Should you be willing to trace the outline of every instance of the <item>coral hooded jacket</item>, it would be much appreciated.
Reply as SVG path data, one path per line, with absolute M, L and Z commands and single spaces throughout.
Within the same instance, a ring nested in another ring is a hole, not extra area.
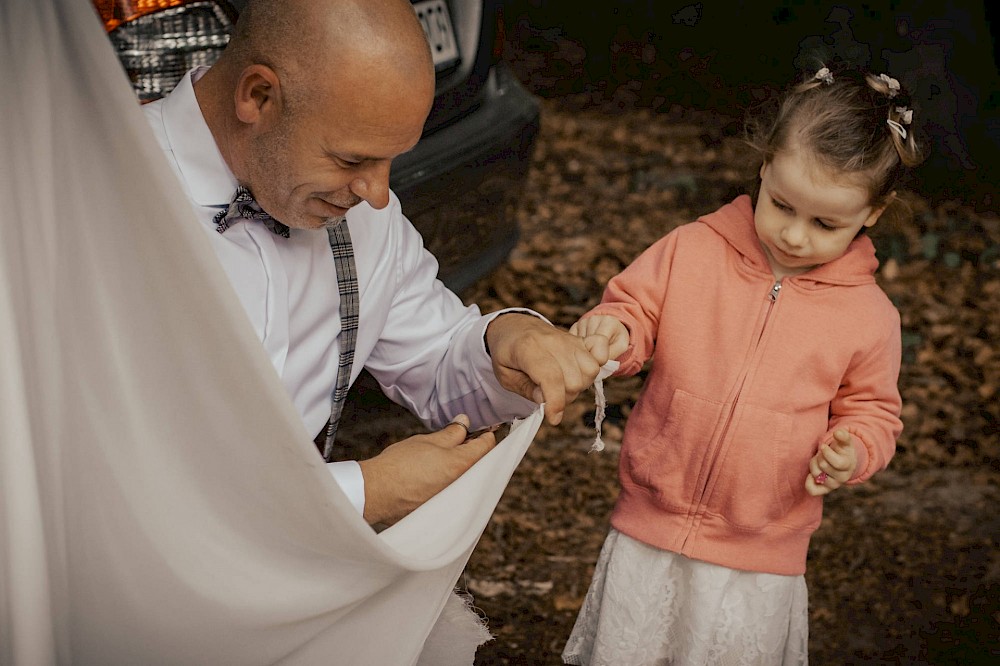
M 901 356 L 899 315 L 873 277 L 877 264 L 871 240 L 863 235 L 852 242 L 843 257 L 776 284 L 755 233 L 751 200 L 744 195 L 714 213 L 668 233 L 608 283 L 602 303 L 589 313 L 617 316 L 630 331 L 630 347 L 620 358 L 619 375 L 636 374 L 651 357 L 652 368 L 626 426 L 619 469 L 622 489 L 611 519 L 615 529 L 654 546 L 736 569 L 786 574 L 804 573 L 809 539 L 820 523 L 823 499 L 807 495 L 804 488 L 809 460 L 839 427 L 852 433 L 859 463 L 851 483 L 861 482 L 887 465 L 902 427 L 897 382 Z

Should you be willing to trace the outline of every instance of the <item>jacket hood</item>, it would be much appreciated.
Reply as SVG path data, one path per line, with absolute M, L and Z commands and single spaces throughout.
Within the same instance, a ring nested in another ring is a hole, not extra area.
M 758 270 L 770 273 L 771 269 L 755 232 L 752 201 L 748 195 L 742 195 L 711 214 L 700 217 L 697 221 L 705 224 L 727 241 L 730 246 L 741 255 L 746 263 Z M 862 235 L 852 241 L 844 255 L 839 258 L 791 278 L 802 286 L 843 285 L 874 284 L 874 273 L 878 266 L 873 243 L 867 235 Z

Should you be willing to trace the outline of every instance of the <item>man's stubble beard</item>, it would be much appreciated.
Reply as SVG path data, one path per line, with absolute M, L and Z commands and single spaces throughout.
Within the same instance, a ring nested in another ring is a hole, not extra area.
M 290 172 L 287 152 L 290 134 L 289 121 L 285 120 L 278 128 L 253 138 L 250 147 L 250 157 L 246 170 L 249 175 L 248 182 L 243 184 L 249 189 L 263 209 L 276 220 L 292 228 L 300 226 L 295 219 L 285 219 L 292 218 L 291 211 L 282 211 L 277 207 L 291 200 L 291 190 L 286 181 Z

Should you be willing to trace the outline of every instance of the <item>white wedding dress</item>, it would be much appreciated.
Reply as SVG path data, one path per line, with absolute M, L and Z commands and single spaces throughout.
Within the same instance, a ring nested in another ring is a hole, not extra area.
M 360 517 L 325 468 L 208 245 L 149 129 L 89 0 L 3 0 L 0 4 L 0 393 L 0 664 L 23 666 L 54 664 L 338 664 L 364 666 L 471 664 L 476 648 L 489 634 L 451 591 L 509 479 L 543 418 L 539 409 L 466 475 L 398 524 L 377 535 Z

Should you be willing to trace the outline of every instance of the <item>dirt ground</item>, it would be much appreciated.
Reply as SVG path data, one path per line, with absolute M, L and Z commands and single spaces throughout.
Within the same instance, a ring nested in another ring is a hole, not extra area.
M 902 313 L 904 356 L 900 380 L 905 428 L 890 468 L 865 485 L 836 491 L 827 499 L 824 519 L 810 546 L 807 579 L 810 591 L 810 648 L 812 664 L 1000 664 L 1000 511 L 1000 350 L 1000 217 L 947 197 L 932 201 L 913 194 L 913 220 L 872 233 L 882 262 L 878 280 Z M 527 184 L 507 210 L 521 222 L 522 238 L 508 263 L 461 295 L 487 311 L 511 305 L 528 305 L 565 327 L 599 300 L 604 283 L 649 244 L 674 227 L 713 210 L 743 190 L 747 159 L 735 118 L 724 113 L 676 108 L 652 111 L 638 103 L 642 84 L 549 97 L 544 101 L 542 130 Z M 594 397 L 584 394 L 567 412 L 563 426 L 543 429 L 515 475 L 459 582 L 473 594 L 496 639 L 480 650 L 476 664 L 560 664 L 559 655 L 587 589 L 617 491 L 616 468 L 621 429 L 641 385 L 641 377 L 608 381 L 609 419 L 604 430 L 607 451 L 588 454 Z M 340 435 L 346 441 L 379 422 L 381 443 L 420 429 L 394 406 L 356 392 Z M 551 90 L 552 82 L 573 72 L 546 70 L 545 60 L 530 52 L 507 53 L 519 76 L 537 91 Z M 579 61 L 572 44 L 562 44 L 562 67 Z

